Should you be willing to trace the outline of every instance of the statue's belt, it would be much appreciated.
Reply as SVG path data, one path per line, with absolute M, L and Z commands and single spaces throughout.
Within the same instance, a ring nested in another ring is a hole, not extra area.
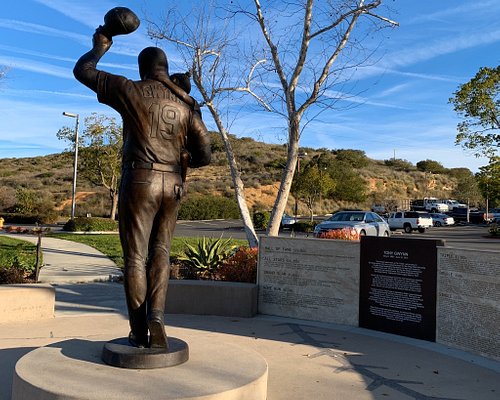
M 157 163 L 141 162 L 133 161 L 124 164 L 124 168 L 137 169 L 146 169 L 164 172 L 180 173 L 182 168 L 178 165 L 165 164 Z

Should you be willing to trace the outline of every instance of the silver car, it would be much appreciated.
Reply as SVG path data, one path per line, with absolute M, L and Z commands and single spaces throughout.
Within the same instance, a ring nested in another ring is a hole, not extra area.
M 340 211 L 331 216 L 330 218 L 316 225 L 314 232 L 314 236 L 317 237 L 321 235 L 321 233 L 328 231 L 346 228 L 354 228 L 360 236 L 390 236 L 390 229 L 388 224 L 376 213 L 368 211 Z
M 454 218 L 446 214 L 440 213 L 429 213 L 432 218 L 434 227 L 448 226 L 456 224 L 455 223 Z

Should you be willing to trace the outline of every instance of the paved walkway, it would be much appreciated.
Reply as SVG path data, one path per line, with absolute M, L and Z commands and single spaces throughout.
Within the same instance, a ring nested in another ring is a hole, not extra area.
M 268 400 L 360 400 L 387 399 L 496 400 L 500 399 L 500 363 L 436 344 L 358 328 L 296 320 L 260 315 L 254 318 L 231 318 L 211 316 L 166 315 L 167 333 L 180 338 L 197 336 L 209 341 L 220 341 L 252 349 L 260 354 L 267 360 L 269 367 Z M 0 400 L 10 399 L 12 376 L 17 360 L 35 348 L 74 339 L 89 341 L 105 341 L 126 335 L 128 331 L 123 287 L 120 283 L 104 282 L 80 284 L 59 282 L 56 286 L 56 317 L 48 320 L 0 324 Z M 66 248 L 67 241 L 51 243 L 53 239 L 43 245 L 64 264 L 62 272 L 70 266 L 86 265 L 85 270 L 100 263 L 101 258 L 90 252 L 88 258 L 82 248 Z M 68 274 L 68 278 L 71 282 L 76 274 Z M 75 256 L 79 261 L 71 260 Z
M 55 284 L 64 283 L 76 283 L 100 281 L 107 281 L 123 275 L 121 271 L 107 256 L 93 248 L 84 244 L 50 237 L 42 236 L 43 267 L 40 269 L 39 281 L 43 283 L 51 283 Z M 36 244 L 38 239 L 36 235 L 10 234 L 1 233 L 10 237 L 28 241 Z

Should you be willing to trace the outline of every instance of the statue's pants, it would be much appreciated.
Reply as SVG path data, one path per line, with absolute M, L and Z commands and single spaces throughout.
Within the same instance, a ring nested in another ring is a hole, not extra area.
M 124 259 L 124 284 L 131 331 L 138 335 L 147 335 L 147 315 L 153 310 L 163 313 L 165 304 L 170 269 L 169 256 L 172 237 L 176 222 L 180 199 L 181 178 L 179 174 L 145 169 L 123 169 L 119 198 L 119 230 Z

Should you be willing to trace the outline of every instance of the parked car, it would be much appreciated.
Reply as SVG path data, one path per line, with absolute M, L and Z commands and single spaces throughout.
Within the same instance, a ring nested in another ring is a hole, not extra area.
M 454 225 L 455 223 L 454 218 L 446 214 L 440 213 L 430 213 L 430 215 L 433 221 L 433 226 L 437 227 Z
M 422 199 L 416 199 L 410 201 L 410 209 L 413 211 L 424 211 L 436 213 L 441 213 L 448 212 L 449 208 L 448 204 L 443 203 L 442 201 L 436 198 L 426 198 Z
M 282 217 L 281 226 L 284 228 L 290 227 L 296 223 L 297 221 L 297 219 L 296 218 L 285 213 Z
M 494 213 L 487 213 L 483 210 L 479 210 L 466 207 L 457 207 L 452 210 L 446 214 L 454 218 L 455 222 L 459 221 L 464 222 L 469 222 L 475 224 L 489 223 L 493 218 Z
M 440 201 L 448 206 L 448 211 L 453 211 L 454 208 L 467 207 L 467 205 L 463 203 L 461 203 L 454 199 L 442 199 Z
M 316 225 L 314 232 L 314 236 L 317 237 L 322 233 L 328 231 L 346 228 L 354 228 L 360 236 L 390 236 L 390 232 L 389 225 L 376 213 L 369 211 L 341 211 L 334 214 L 328 219 Z
M 403 211 L 391 213 L 388 219 L 388 223 L 390 227 L 390 230 L 403 229 L 406 233 L 410 233 L 417 229 L 420 233 L 424 233 L 427 228 L 431 228 L 433 226 L 433 222 L 432 218 L 429 213 L 420 211 Z
M 488 214 L 491 214 L 491 218 L 496 219 L 500 219 L 500 208 L 492 208 L 488 210 Z

